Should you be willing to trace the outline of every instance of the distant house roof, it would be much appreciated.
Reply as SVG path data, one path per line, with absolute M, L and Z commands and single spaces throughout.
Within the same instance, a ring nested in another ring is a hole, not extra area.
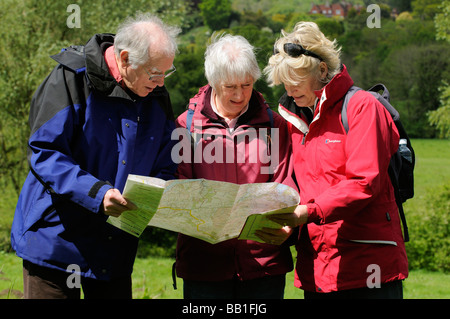
M 311 14 L 321 14 L 330 17 L 336 16 L 345 17 L 347 16 L 349 10 L 354 7 L 358 10 L 360 9 L 360 6 L 354 6 L 351 4 L 346 2 L 334 3 L 330 5 L 327 1 L 325 4 L 315 4 L 313 3 L 310 11 L 308 12 Z

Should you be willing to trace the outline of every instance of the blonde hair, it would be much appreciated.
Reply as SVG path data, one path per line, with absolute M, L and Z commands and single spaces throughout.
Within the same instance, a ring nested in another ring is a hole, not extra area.
M 325 84 L 329 82 L 341 70 L 340 49 L 337 44 L 336 40 L 330 41 L 320 30 L 316 23 L 312 22 L 298 22 L 291 33 L 287 33 L 282 29 L 282 37 L 275 42 L 274 49 L 278 53 L 273 55 L 269 60 L 268 64 L 264 70 L 270 85 L 277 85 L 282 84 L 297 85 L 311 75 L 317 78 L 317 80 Z M 321 61 L 317 58 L 305 55 L 301 55 L 297 57 L 290 57 L 284 50 L 285 43 L 292 43 L 301 45 L 305 49 L 312 52 L 321 57 L 328 67 L 328 72 L 325 78 L 320 78 L 320 69 L 319 65 Z

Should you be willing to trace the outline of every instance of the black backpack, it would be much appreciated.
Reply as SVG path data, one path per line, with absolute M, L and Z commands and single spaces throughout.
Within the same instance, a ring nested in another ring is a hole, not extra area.
M 390 113 L 397 128 L 400 135 L 400 140 L 405 139 L 407 142 L 406 146 L 411 154 L 411 159 L 409 160 L 402 155 L 400 149 L 391 157 L 390 163 L 388 171 L 395 193 L 396 201 L 403 226 L 404 239 L 405 243 L 409 241 L 409 236 L 408 229 L 402 203 L 414 196 L 414 185 L 413 172 L 415 164 L 415 154 L 409 138 L 400 120 L 400 116 L 398 112 L 390 103 L 390 94 L 386 87 L 382 84 L 377 84 L 368 90 Z M 347 106 L 350 99 L 357 91 L 362 89 L 353 85 L 346 94 L 344 100 L 341 113 L 342 122 L 346 132 L 348 132 Z M 381 91 L 381 94 L 377 93 Z

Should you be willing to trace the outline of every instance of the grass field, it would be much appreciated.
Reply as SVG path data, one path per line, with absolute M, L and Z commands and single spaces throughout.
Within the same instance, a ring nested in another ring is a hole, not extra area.
M 445 184 L 450 186 L 450 140 L 413 140 L 413 145 L 416 151 L 415 188 L 415 197 L 406 203 L 405 210 L 410 213 L 409 218 L 414 218 L 414 212 L 423 207 L 427 207 L 426 196 L 429 192 L 433 192 L 435 186 Z M 137 299 L 177 299 L 182 298 L 182 279 L 177 279 L 178 290 L 173 290 L 171 272 L 173 259 L 167 258 L 150 257 L 143 259 L 136 259 L 133 276 L 133 297 Z M 409 299 L 450 299 L 450 274 L 420 270 L 412 270 L 408 278 L 404 283 L 404 298 Z M 23 289 L 21 260 L 12 253 L 3 252 L 0 248 L 0 299 L 14 299 L 21 298 Z M 0 230 L 8 233 L 13 217 L 13 205 L 4 203 L 8 196 L 0 198 Z M 285 293 L 285 299 L 296 299 L 303 298 L 303 292 L 293 286 L 293 271 L 288 276 Z M 415 241 L 413 236 L 410 241 Z
M 177 290 L 173 290 L 172 281 L 171 270 L 173 259 L 167 258 L 162 258 L 153 257 L 144 259 L 137 259 L 135 265 L 133 276 L 133 298 L 138 299 L 182 299 L 182 280 L 177 278 Z M 404 299 L 446 299 L 450 298 L 450 274 L 447 274 L 418 270 L 411 272 L 409 278 L 404 281 Z M 0 253 L 0 299 L 21 299 L 23 294 L 22 267 L 21 260 L 12 253 Z M 287 277 L 285 293 L 285 299 L 303 299 L 303 292 L 293 286 L 293 281 L 294 273 L 290 272 Z

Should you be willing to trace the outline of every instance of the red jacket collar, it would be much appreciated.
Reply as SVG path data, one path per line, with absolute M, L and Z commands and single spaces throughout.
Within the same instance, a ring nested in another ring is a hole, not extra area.
M 122 77 L 119 71 L 114 52 L 114 46 L 110 46 L 105 52 L 104 57 L 110 73 L 115 79 L 117 83 L 121 83 L 122 81 Z
M 320 99 L 326 99 L 326 105 L 332 105 L 336 104 L 339 100 L 343 98 L 354 82 L 350 76 L 345 65 L 342 65 L 342 69 L 341 72 L 334 76 L 331 81 L 320 90 L 314 92 L 319 99 L 319 104 L 321 103 Z

